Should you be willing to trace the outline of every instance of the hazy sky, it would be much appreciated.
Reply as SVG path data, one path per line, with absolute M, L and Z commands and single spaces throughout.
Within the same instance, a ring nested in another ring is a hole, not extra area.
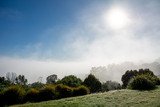
M 25 74 L 29 81 L 36 81 L 39 76 L 45 77 L 54 73 L 61 77 L 70 74 L 84 74 L 89 73 L 92 66 L 106 65 L 112 63 L 120 63 L 126 61 L 139 62 L 151 62 L 160 57 L 160 46 L 159 48 L 160 40 L 160 0 L 0 0 L 0 74 L 4 76 L 6 72 L 15 72 L 18 74 Z

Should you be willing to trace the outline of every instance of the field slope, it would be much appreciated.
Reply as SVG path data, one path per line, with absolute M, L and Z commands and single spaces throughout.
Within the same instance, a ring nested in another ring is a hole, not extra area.
M 111 91 L 103 93 L 93 94 L 88 95 L 84 96 L 68 98 L 57 100 L 48 101 L 44 102 L 36 103 L 29 103 L 21 105 L 15 105 L 11 107 L 160 107 L 160 85 L 157 89 L 149 91 L 145 91 L 127 90 L 128 89 L 121 90 Z

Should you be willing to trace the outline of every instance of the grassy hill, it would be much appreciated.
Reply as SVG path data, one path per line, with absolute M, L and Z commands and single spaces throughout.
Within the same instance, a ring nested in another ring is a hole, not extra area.
M 11 107 L 132 107 L 160 107 L 160 85 L 157 89 L 149 91 L 140 91 L 124 89 L 122 90 L 111 91 L 103 93 L 92 94 L 84 96 L 68 98 L 57 100 L 48 101 L 44 102 L 36 103 L 29 103 L 21 105 L 15 105 Z

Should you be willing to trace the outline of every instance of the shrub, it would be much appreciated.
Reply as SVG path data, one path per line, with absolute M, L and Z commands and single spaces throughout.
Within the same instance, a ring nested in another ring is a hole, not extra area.
M 151 80 L 149 76 L 145 75 L 139 75 L 135 77 L 129 82 L 128 88 L 139 90 L 150 90 L 155 88 L 155 84 L 153 80 Z
M 82 84 L 82 80 L 81 79 L 76 77 L 77 76 L 71 75 L 67 76 L 65 76 L 65 77 L 58 81 L 56 82 L 58 83 L 66 85 L 70 87 L 76 87 L 81 85 Z
M 90 91 L 87 87 L 82 85 L 83 86 L 79 86 L 79 87 L 73 89 L 73 96 L 78 96 L 85 95 L 90 93 Z
M 149 75 L 149 78 L 154 81 L 156 85 L 159 85 L 160 83 L 160 81 L 156 75 L 154 75 L 154 73 L 148 69 L 139 69 L 139 71 L 135 70 L 132 71 L 131 69 L 129 72 L 129 70 L 125 72 L 125 73 L 122 77 L 121 79 L 123 83 L 122 87 L 125 88 L 126 88 L 130 80 L 134 77 L 138 75 Z
M 45 87 L 39 90 L 38 100 L 41 101 L 43 101 L 52 100 L 56 98 L 56 95 L 55 88 L 50 86 L 45 86 Z
M 33 102 L 37 102 L 38 100 L 39 95 L 38 97 L 39 91 L 38 90 L 31 88 L 33 89 L 28 90 L 25 96 L 25 101 L 28 102 L 26 101 Z
M 3 93 L 4 103 L 7 105 L 15 104 L 22 103 L 25 92 L 23 88 L 19 86 L 12 86 L 8 87 L 6 90 L 5 89 Z
M 58 95 L 58 98 L 62 98 L 71 97 L 72 95 L 72 88 L 71 88 L 67 86 L 62 84 L 58 84 L 55 88 L 56 91 Z
M 158 79 L 157 76 L 148 74 L 142 74 L 145 76 L 150 80 L 156 85 L 158 85 L 159 81 L 159 77 Z
M 44 84 L 39 82 L 35 82 L 31 84 L 30 85 L 31 88 L 39 89 L 44 87 Z

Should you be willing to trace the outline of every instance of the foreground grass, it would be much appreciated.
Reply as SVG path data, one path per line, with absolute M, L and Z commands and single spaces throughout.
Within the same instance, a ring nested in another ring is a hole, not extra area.
M 57 100 L 48 101 L 44 102 L 36 103 L 29 103 L 21 105 L 15 105 L 11 107 L 160 107 L 160 85 L 157 89 L 149 91 L 145 91 L 127 90 L 128 89 L 121 90 L 111 91 L 103 93 L 93 94 L 88 95 L 84 96 L 68 98 Z

